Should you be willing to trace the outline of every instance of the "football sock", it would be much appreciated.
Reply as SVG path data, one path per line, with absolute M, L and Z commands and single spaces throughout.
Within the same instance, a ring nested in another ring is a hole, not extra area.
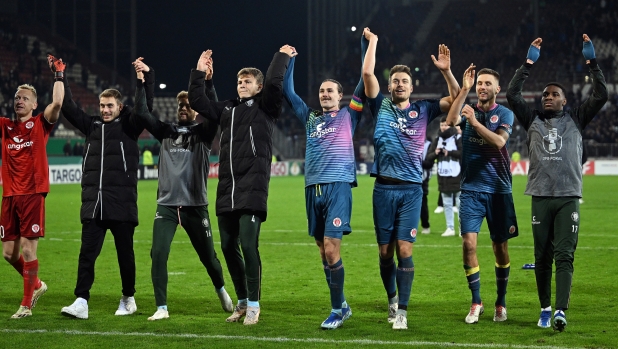
M 333 265 L 329 266 L 331 276 L 329 285 L 330 293 L 331 305 L 333 309 L 341 309 L 343 301 L 342 297 L 343 293 L 344 279 L 345 274 L 343 265 L 341 259 Z
M 24 268 L 23 272 L 24 278 L 24 296 L 21 305 L 24 306 L 31 307 L 33 292 L 35 288 L 38 277 L 38 260 L 34 260 L 29 262 L 24 262 Z
M 19 274 L 23 276 L 24 262 L 23 255 L 20 254 L 19 258 L 16 262 L 12 263 L 11 264 Z
M 328 286 L 330 287 L 330 283 L 331 275 L 330 269 L 327 261 L 326 260 L 322 260 L 323 267 L 326 280 Z
M 500 305 L 501 306 L 506 307 L 506 303 L 505 298 L 507 291 L 508 280 L 510 271 L 510 263 L 504 265 L 500 265 L 496 263 L 495 267 L 495 271 L 497 288 L 497 299 L 495 304 L 496 306 Z
M 242 307 L 246 307 L 248 302 L 248 299 L 246 298 L 244 299 L 239 299 L 237 305 Z
M 260 301 L 248 301 L 247 304 L 247 306 L 251 307 L 255 307 L 259 308 L 260 307 L 259 302 Z
M 413 261 L 412 256 L 402 259 L 398 259 L 398 266 L 396 274 L 397 286 L 399 295 L 398 308 L 402 310 L 407 310 L 407 306 L 409 301 L 414 275 L 414 265 Z
M 167 311 L 168 309 L 167 310 L 167 305 L 161 305 L 163 306 L 158 306 L 157 309 L 162 309 Z
M 221 288 L 217 289 L 216 290 L 217 293 L 221 293 L 225 291 L 225 289 L 223 285 Z
M 541 311 L 551 311 L 552 309 L 552 308 L 550 305 L 549 307 L 543 308 L 541 308 Z
M 464 265 L 466 275 L 468 282 L 468 286 L 471 291 L 472 295 L 472 304 L 482 304 L 480 293 L 480 267 L 471 267 L 467 265 Z
M 380 269 L 380 273 L 383 283 L 385 289 L 387 293 L 389 299 L 394 297 L 397 295 L 396 282 L 396 266 L 393 258 L 387 259 L 381 259 L 380 257 L 379 263 Z

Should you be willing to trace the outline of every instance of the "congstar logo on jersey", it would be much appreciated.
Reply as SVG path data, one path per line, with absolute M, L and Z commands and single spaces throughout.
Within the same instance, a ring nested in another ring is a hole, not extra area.
M 13 141 L 17 142 L 13 144 L 8 144 L 8 149 L 20 150 L 23 148 L 27 147 L 31 147 L 34 143 L 33 141 L 28 141 L 24 142 L 22 141 L 24 140 L 17 137 L 13 137 Z
M 416 135 L 416 130 L 407 128 L 406 121 L 405 117 L 401 117 L 397 119 L 397 123 L 393 122 L 390 122 L 389 125 L 393 128 L 397 129 L 404 133 L 408 135 Z
M 469 137 L 469 142 L 474 143 L 478 143 L 476 144 L 482 145 L 489 144 L 482 138 Z
M 311 138 L 321 138 L 321 137 L 330 133 L 336 132 L 337 128 L 333 127 L 328 128 L 324 128 L 326 122 L 322 122 L 316 126 L 316 131 L 312 132 L 310 135 Z

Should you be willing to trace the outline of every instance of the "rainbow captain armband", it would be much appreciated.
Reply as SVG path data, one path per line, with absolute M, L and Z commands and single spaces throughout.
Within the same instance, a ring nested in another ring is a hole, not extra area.
M 358 112 L 362 112 L 363 108 L 363 104 L 360 98 L 354 95 L 353 95 L 349 105 L 351 109 L 352 109 Z

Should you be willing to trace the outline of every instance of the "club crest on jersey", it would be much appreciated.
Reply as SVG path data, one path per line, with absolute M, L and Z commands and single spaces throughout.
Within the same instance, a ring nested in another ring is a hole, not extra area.
M 490 122 L 493 123 L 497 123 L 499 119 L 500 118 L 496 115 L 492 115 L 490 118 Z
M 516 228 L 513 224 L 509 229 L 509 234 L 514 234 L 516 232 Z
M 416 237 L 417 233 L 417 229 L 415 228 L 411 230 L 411 237 L 414 238 Z
M 577 212 L 573 212 L 571 215 L 571 217 L 574 222 L 578 222 L 579 218 L 579 214 Z
M 40 226 L 37 224 L 33 224 L 31 228 L 32 232 L 36 234 L 37 233 L 40 231 Z
M 342 223 L 341 219 L 338 217 L 333 220 L 333 225 L 336 227 L 340 227 Z
M 410 118 L 414 119 L 418 117 L 418 112 L 413 110 L 411 111 L 410 111 L 408 115 L 409 115 Z
M 32 121 L 28 121 L 25 126 L 28 129 L 30 129 L 34 127 L 34 122 Z
M 202 221 L 202 225 L 206 228 L 210 227 L 209 226 L 209 223 L 207 218 L 204 218 Z

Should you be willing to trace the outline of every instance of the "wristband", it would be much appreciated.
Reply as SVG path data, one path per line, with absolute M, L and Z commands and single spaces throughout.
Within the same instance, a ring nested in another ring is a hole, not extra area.
M 540 49 L 532 45 L 530 45 L 527 55 L 527 59 L 531 60 L 532 62 L 536 62 L 540 56 Z

